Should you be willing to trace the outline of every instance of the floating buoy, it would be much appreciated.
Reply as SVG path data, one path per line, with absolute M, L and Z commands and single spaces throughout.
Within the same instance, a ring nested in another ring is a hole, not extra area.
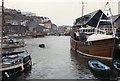
M 44 48 L 45 48 L 45 44 L 39 44 L 39 47 Z

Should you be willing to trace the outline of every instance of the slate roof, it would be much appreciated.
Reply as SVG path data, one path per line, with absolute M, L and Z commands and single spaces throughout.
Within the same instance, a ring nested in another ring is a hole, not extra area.
M 112 17 L 112 21 L 113 23 L 117 21 L 120 17 L 120 14 L 116 15 L 113 15 Z M 110 20 L 110 17 L 109 18 Z
M 82 17 L 77 18 L 74 25 L 77 26 L 79 26 L 84 25 L 82 26 L 88 25 L 94 27 L 96 27 L 101 16 L 103 13 L 102 20 L 106 20 L 105 21 L 101 21 L 100 24 L 101 25 L 107 25 L 111 23 L 110 18 L 111 17 L 107 17 L 102 11 L 103 10 L 97 10 L 95 11 L 90 13 L 86 15 L 85 15 Z M 120 15 L 114 15 L 116 16 L 112 16 L 112 23 L 116 22 L 119 17 L 120 19 Z M 84 21 L 84 22 L 83 23 L 83 21 Z
M 115 23 L 120 17 L 120 15 L 114 15 L 110 17 L 108 17 L 106 21 L 102 21 L 101 24 L 104 25 L 110 25 L 111 23 L 111 17 L 112 19 L 112 23 Z

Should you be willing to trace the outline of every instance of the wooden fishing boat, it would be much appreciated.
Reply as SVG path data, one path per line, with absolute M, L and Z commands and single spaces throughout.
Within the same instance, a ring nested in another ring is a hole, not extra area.
M 110 80 L 110 68 L 106 65 L 97 60 L 90 60 L 89 62 L 88 60 L 88 65 L 90 70 L 95 77 L 102 80 Z
M 112 58 L 112 53 L 113 41 L 114 37 L 113 39 L 112 36 L 108 35 L 99 35 L 101 34 L 97 35 L 94 34 L 88 37 L 86 41 L 77 41 L 72 38 L 71 39 L 71 49 L 79 53 L 80 54 L 84 55 L 85 56 L 98 58 L 102 59 L 106 59 L 111 60 Z
M 93 18 L 89 18 L 88 16 L 88 20 L 90 20 L 84 24 L 75 24 L 72 28 L 72 32 L 70 42 L 71 46 L 71 50 L 74 51 L 79 54 L 87 57 L 95 58 L 99 59 L 103 59 L 107 60 L 112 61 L 112 57 L 113 47 L 114 38 L 118 38 L 115 35 L 115 29 L 113 25 L 112 19 L 107 17 L 101 10 L 97 10 L 99 11 L 96 11 L 92 13 L 89 14 L 95 14 L 93 15 L 89 16 Z M 81 27 L 87 28 L 86 27 L 86 25 L 90 25 L 94 27 L 95 27 L 95 29 L 94 33 L 90 35 L 86 35 L 85 32 L 82 32 L 80 31 Z M 100 33 L 97 31 L 100 29 L 99 26 L 103 26 L 108 25 L 109 23 L 109 25 L 112 29 L 112 34 Z M 105 6 L 105 9 L 107 5 L 109 5 L 108 1 Z M 83 16 L 82 19 L 83 21 Z M 78 21 L 77 19 L 76 21 Z

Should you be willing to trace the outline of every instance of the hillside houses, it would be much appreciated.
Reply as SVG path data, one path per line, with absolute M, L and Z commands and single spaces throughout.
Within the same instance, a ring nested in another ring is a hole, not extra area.
M 5 26 L 4 30 L 6 35 L 10 33 L 20 33 L 24 35 L 29 35 L 27 34 L 31 35 L 36 32 L 40 32 L 45 34 L 50 33 L 52 32 L 53 35 L 53 33 L 52 28 L 54 31 L 54 27 L 56 30 L 57 26 L 58 25 L 53 24 L 49 18 L 47 17 L 43 17 L 35 16 L 35 14 L 30 12 L 26 13 L 26 12 L 24 13 L 19 10 L 11 9 L 9 9 L 5 8 Z M 41 24 L 43 25 L 40 25 Z
M 57 35 L 59 34 L 64 35 L 64 33 L 70 33 L 70 27 L 72 26 L 61 26 L 57 27 L 57 25 L 53 23 L 52 22 L 48 17 L 39 16 L 35 16 L 36 14 L 29 12 L 24 12 L 26 13 L 19 11 L 21 10 L 12 9 L 4 8 L 5 10 L 4 9 L 5 13 L 4 11 L 5 15 L 4 17 L 5 19 L 5 25 L 4 23 L 5 27 L 3 28 L 4 32 L 4 35 L 13 34 L 22 34 L 24 36 L 34 36 L 38 34 L 41 35 L 39 34 L 50 35 Z
M 70 35 L 71 31 L 71 26 L 67 25 L 62 25 L 64 26 L 59 26 L 58 29 L 58 34 L 61 35 Z

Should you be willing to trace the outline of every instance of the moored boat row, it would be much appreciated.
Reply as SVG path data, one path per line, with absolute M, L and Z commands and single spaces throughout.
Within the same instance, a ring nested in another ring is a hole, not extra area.
M 17 48 L 24 47 L 25 45 L 23 40 L 19 38 L 17 38 L 11 37 L 13 38 L 6 36 L 2 38 L 2 49 L 4 49 Z M 0 43 L 1 43 L 1 42 L 0 41 Z
M 120 67 L 120 54 L 119 56 L 120 50 L 120 40 L 118 36 L 116 34 L 116 28 L 114 24 L 115 24 L 114 19 L 112 15 L 109 17 L 106 15 L 105 14 L 102 10 L 97 10 L 99 11 L 96 11 L 77 19 L 76 20 L 73 27 L 72 28 L 72 32 L 70 40 L 71 48 L 71 50 L 75 52 L 75 54 L 80 54 L 78 55 L 84 56 L 90 58 L 88 62 L 88 65 L 90 70 L 96 78 L 101 79 L 105 79 L 109 80 L 111 76 L 110 77 L 111 68 L 105 64 L 104 65 L 104 61 L 109 61 L 118 72 L 117 72 L 119 75 Z M 104 9 L 105 11 L 106 7 L 109 7 L 109 12 L 111 13 L 111 9 L 109 3 L 110 2 L 107 2 Z M 106 32 L 105 27 L 108 27 L 112 29 L 108 31 L 107 30 Z M 117 76 L 115 77 L 120 77 L 120 76 L 116 74 Z M 103 63 L 99 62 L 102 61 Z M 92 28 L 89 28 L 90 27 Z M 90 31 L 87 31 L 88 30 Z
M 24 50 L 20 51 L 15 52 L 17 51 L 8 52 L 10 51 L 6 52 L 2 50 L 4 49 L 15 48 L 22 47 L 24 46 L 24 42 L 21 42 L 15 39 L 12 38 L 14 37 L 3 37 L 3 27 L 5 26 L 4 23 L 4 19 L 5 21 L 4 16 L 4 0 L 2 0 L 2 14 L 0 15 L 2 19 L 1 18 L 2 22 L 1 24 L 3 25 L 0 25 L 1 26 L 0 29 L 0 38 L 1 36 L 0 41 L 0 57 L 1 55 L 0 62 L 0 67 L 1 65 L 0 69 L 0 73 L 2 73 L 2 76 L 0 78 L 4 79 L 9 78 L 10 78 L 20 72 L 22 72 L 28 68 L 31 68 L 32 65 L 31 56 L 27 51 L 22 51 Z M 22 38 L 21 40 L 23 40 Z
M 104 59 L 112 60 L 112 57 L 114 44 L 113 43 L 115 38 L 118 42 L 119 40 L 119 39 L 116 35 L 116 31 L 115 33 L 116 28 L 113 26 L 114 22 L 112 22 L 112 17 L 110 17 L 111 19 L 105 15 L 102 11 L 103 10 L 99 10 L 94 12 L 92 13 L 94 14 L 90 13 L 92 17 L 93 18 L 88 18 L 89 21 L 87 21 L 87 20 L 82 22 L 79 20 L 80 21 L 79 23 L 77 19 L 73 27 L 72 28 L 72 32 L 70 41 L 71 45 L 71 49 L 82 55 L 86 56 L 91 57 L 97 58 Z M 112 33 L 110 34 L 106 33 L 104 30 L 100 30 L 101 25 L 102 26 L 107 26 L 105 25 L 109 26 L 108 25 L 112 28 Z M 92 26 L 92 27 L 94 31 L 95 32 L 91 32 L 90 29 L 89 32 L 87 32 L 80 29 L 87 29 L 85 30 L 89 29 L 88 26 L 88 25 Z M 105 6 L 109 5 L 108 1 Z M 82 19 L 85 17 L 83 16 L 84 17 L 80 18 L 78 19 Z M 104 20 L 105 20 L 106 18 L 106 21 L 101 21 Z M 90 32 L 89 36 L 87 33 L 89 33 Z M 97 20 L 96 21 L 96 22 L 93 21 Z M 98 32 L 101 31 L 101 33 Z M 85 22 L 87 23 L 82 23 Z M 119 42 L 118 45 L 119 47 Z M 109 23 L 108 21 L 109 19 Z

